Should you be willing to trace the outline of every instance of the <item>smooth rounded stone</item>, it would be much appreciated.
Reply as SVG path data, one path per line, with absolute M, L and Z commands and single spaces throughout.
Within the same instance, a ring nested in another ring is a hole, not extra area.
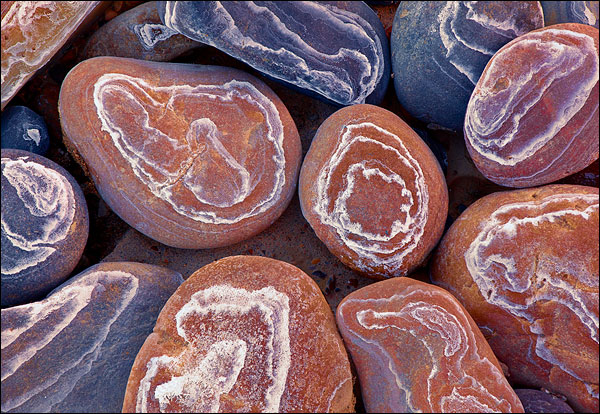
M 599 228 L 599 188 L 570 185 L 550 185 L 543 187 L 495 193 L 482 198 L 467 208 L 446 233 L 435 254 L 431 268 L 431 281 L 450 291 L 465 307 L 481 329 L 499 360 L 508 365 L 512 381 L 526 387 L 541 388 L 566 396 L 569 404 L 577 411 L 597 412 L 599 407 L 598 393 L 599 353 L 598 342 Z
M 550 183 L 584 169 L 599 157 L 598 83 L 599 75 L 598 50 L 598 29 L 585 25 L 568 23 L 552 26 L 528 33 L 512 41 L 497 52 L 487 65 L 470 99 L 465 120 L 464 131 L 467 148 L 476 166 L 485 177 L 498 184 L 511 187 L 527 187 Z
M 366 412 L 524 412 L 521 403 L 505 378 L 501 367 L 478 327 L 460 303 L 450 294 L 441 288 L 409 278 L 404 277 L 378 282 L 362 288 L 348 295 L 338 306 L 336 317 L 339 328 L 357 370 Z
M 163 267 L 131 262 L 106 262 L 91 267 L 63 284 L 42 301 L 1 310 L 2 326 L 1 362 L 2 380 L 2 412 L 120 412 L 130 371 L 137 353 L 152 329 L 163 305 L 183 281 L 181 274 Z
M 223 67 L 151 62 L 115 57 L 99 57 L 84 61 L 71 70 L 62 84 L 59 102 L 59 109 L 66 144 L 87 167 L 102 198 L 125 222 L 155 240 L 173 247 L 198 249 L 225 246 L 248 238 L 262 231 L 277 219 L 289 203 L 294 192 L 301 159 L 301 144 L 295 124 L 284 104 L 263 82 L 239 70 Z
M 599 1 L 540 1 L 544 14 L 545 26 L 548 26 L 561 23 L 578 23 L 590 25 L 599 28 Z
M 83 2 L 71 1 L 17 1 L 13 2 L 3 2 L 1 28 L 1 108 L 3 109 L 8 102 L 31 77 L 55 55 L 80 26 L 84 26 L 87 22 L 95 17 L 98 12 L 106 6 L 99 1 L 87 1 Z
M 515 389 L 515 392 L 523 405 L 525 413 L 572 413 L 574 412 L 568 404 L 559 398 L 547 392 L 535 389 Z
M 163 25 L 158 14 L 156 2 L 147 2 L 133 8 L 121 14 L 100 27 L 88 40 L 84 53 L 85 58 L 101 56 L 116 56 L 155 61 L 169 61 L 182 54 L 204 45 L 188 38 Z
M 228 2 L 211 1 L 197 2 L 175 1 L 158 1 L 159 15 L 166 26 L 193 39 L 215 47 L 271 77 L 340 105 L 348 105 L 366 103 L 380 104 L 386 91 L 390 75 L 389 44 L 381 22 L 373 10 L 362 2 L 342 1 L 314 2 Z
M 78 263 L 85 247 L 88 236 L 89 226 L 87 205 L 81 189 L 73 177 L 65 170 L 54 162 L 36 154 L 21 150 L 1 149 L 1 208 L 2 212 L 1 229 L 1 307 L 12 306 L 39 299 L 66 279 Z
M 27 107 L 21 106 L 12 106 L 3 111 L 1 117 L 1 148 L 4 149 L 8 148 L 28 151 L 39 155 L 43 155 L 48 151 L 50 140 L 48 130 L 44 119 L 39 115 Z
M 543 15 L 539 1 L 456 2 L 422 1 L 417 2 L 403 1 L 396 11 L 391 37 L 391 50 L 394 85 L 399 102 L 411 115 L 422 121 L 439 125 L 454 130 L 462 130 L 468 102 L 477 82 L 487 63 L 495 52 L 511 40 L 532 30 L 543 27 Z
M 189 277 L 169 300 L 161 312 L 153 332 L 147 339 L 137 356 L 131 372 L 123 405 L 124 412 L 354 412 L 354 401 L 352 379 L 348 357 L 336 327 L 333 315 L 316 283 L 301 270 L 284 262 L 258 256 L 231 256 L 204 266 Z
M 442 235 L 447 214 L 448 198 L 446 183 L 440 166 L 430 149 L 408 125 L 392 112 L 372 105 L 353 105 L 339 110 L 330 116 L 317 131 L 302 166 L 299 183 L 299 195 L 303 214 L 319 238 L 335 256 L 348 266 L 370 277 L 382 278 L 406 275 L 423 263 Z

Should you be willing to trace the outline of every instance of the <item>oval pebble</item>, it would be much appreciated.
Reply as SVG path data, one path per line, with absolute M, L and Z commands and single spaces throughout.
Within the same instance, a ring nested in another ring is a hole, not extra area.
M 403 1 L 397 9 L 391 36 L 391 50 L 395 89 L 399 102 L 412 115 L 422 121 L 439 125 L 454 130 L 462 130 L 469 98 L 485 66 L 496 51 L 511 40 L 532 30 L 543 27 L 543 13 L 538 1 L 501 1 L 491 2 L 421 1 L 415 2 Z
M 183 54 L 203 45 L 188 38 L 163 25 L 158 14 L 156 2 L 151 1 L 137 6 L 119 15 L 102 26 L 90 36 L 85 48 L 84 54 L 86 58 L 101 56 L 114 56 L 156 61 L 169 61 Z
M 393 113 L 382 108 L 370 105 L 356 105 L 338 110 L 319 127 L 302 165 L 299 184 L 300 201 L 303 214 L 319 238 L 346 265 L 370 277 L 381 278 L 405 275 L 421 265 L 442 235 L 447 214 L 448 198 L 446 183 L 440 166 L 430 149 L 408 125 Z
M 78 263 L 87 241 L 89 228 L 87 204 L 79 185 L 69 173 L 57 164 L 39 155 L 20 150 L 2 149 L 1 154 L 2 161 L 1 194 L 2 203 L 1 238 L 2 263 L 1 276 L 1 307 L 12 306 L 39 299 L 66 279 Z
M 301 158 L 301 144 L 295 124 L 281 100 L 261 81 L 239 70 L 221 67 L 151 62 L 115 57 L 98 57 L 81 62 L 67 76 L 61 87 L 59 109 L 66 143 L 84 161 L 104 201 L 128 224 L 150 237 L 169 246 L 184 248 L 208 248 L 229 245 L 257 234 L 276 220 L 287 206 L 294 192 Z
M 56 2 L 38 1 L 17 1 L 11 2 L 5 1 L 2 5 L 2 12 L 1 31 L 2 35 L 1 50 L 1 106 L 2 110 L 28 80 L 58 52 L 80 25 L 95 15 L 96 11 L 104 7 L 101 1 L 72 2 L 60 1 Z
M 354 401 L 349 360 L 336 328 L 333 314 L 315 282 L 299 269 L 286 263 L 264 257 L 235 256 L 225 258 L 203 267 L 190 276 L 165 305 L 152 334 L 148 337 L 136 358 L 129 380 L 122 412 L 354 412 Z
M 488 179 L 500 185 L 512 187 L 527 187 L 550 183 L 582 170 L 598 158 L 599 152 L 598 94 L 599 66 L 598 60 L 599 40 L 598 29 L 585 25 L 568 23 L 552 26 L 531 32 L 512 41 L 497 52 L 487 65 L 470 99 L 464 126 L 465 140 L 470 155 L 479 171 Z
M 50 140 L 46 123 L 42 117 L 27 107 L 19 106 L 12 106 L 2 111 L 1 120 L 1 148 L 20 149 L 41 155 L 45 155 L 49 147 Z
M 386 91 L 390 75 L 389 46 L 382 24 L 373 10 L 362 2 L 347 2 L 343 1 L 315 2 L 304 1 L 294 2 L 227 2 L 213 1 L 197 2 L 175 1 L 159 1 L 158 6 L 159 14 L 165 25 L 193 39 L 215 47 L 271 77 L 341 105 L 348 105 L 364 103 L 380 103 Z
M 120 412 L 128 376 L 136 354 L 151 331 L 162 306 L 184 280 L 179 273 L 161 267 L 131 262 L 106 262 L 92 266 L 56 289 L 45 300 L 1 310 L 2 327 L 1 362 L 2 412 Z
M 375 283 L 353 292 L 341 301 L 337 309 L 337 323 L 356 367 L 367 412 L 523 412 L 522 405 L 505 378 L 501 367 L 478 327 L 460 303 L 448 292 L 435 286 L 408 278 L 402 277 Z
M 543 187 L 495 193 L 482 198 L 467 208 L 446 233 L 434 256 L 431 269 L 431 280 L 457 297 L 480 327 L 499 360 L 508 366 L 513 381 L 526 387 L 544 388 L 567 397 L 569 403 L 576 411 L 595 412 L 599 409 L 598 390 L 599 350 L 598 346 L 599 222 L 599 188 L 569 185 L 552 185 Z

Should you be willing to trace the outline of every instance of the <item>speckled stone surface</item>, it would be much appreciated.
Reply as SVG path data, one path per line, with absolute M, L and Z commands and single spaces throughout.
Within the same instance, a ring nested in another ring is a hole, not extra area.
M 391 36 L 391 53 L 395 87 L 399 102 L 416 118 L 427 123 L 433 123 L 455 130 L 461 131 L 469 98 L 485 66 L 494 53 L 513 38 L 543 26 L 542 6 L 537 1 L 523 2 L 480 2 L 476 3 L 423 1 L 417 2 L 404 1 L 397 9 Z
M 94 265 L 57 288 L 41 301 L 2 310 L 1 391 L 2 412 L 120 412 L 131 367 L 139 349 L 152 330 L 160 311 L 167 300 L 183 281 L 179 273 L 160 267 L 140 263 L 123 262 Z
M 525 413 L 574 413 L 573 409 L 563 400 L 543 390 L 531 389 L 515 389 L 515 392 L 523 405 Z
M 89 224 L 87 205 L 80 188 L 72 176 L 59 165 L 39 155 L 20 150 L 2 149 L 2 175 L 1 179 L 2 221 L 1 243 L 2 247 L 1 300 L 2 307 L 12 306 L 38 299 L 65 280 L 75 267 L 81 256 L 87 241 Z
M 159 13 L 165 25 L 193 39 L 213 46 L 237 58 L 269 76 L 341 105 L 348 105 L 360 103 L 380 103 L 386 90 L 390 75 L 389 47 L 383 26 L 375 13 L 363 2 L 342 1 L 320 2 L 221 2 L 186 2 L 175 1 L 171 2 L 158 2 Z
M 545 25 L 548 26 L 561 23 L 578 23 L 587 24 L 599 28 L 599 1 L 540 1 L 544 14 Z
M 48 130 L 44 119 L 39 115 L 27 107 L 19 106 L 12 106 L 2 111 L 1 120 L 1 148 L 6 149 L 18 149 L 27 151 L 41 155 L 45 155 L 49 147 L 50 141 Z

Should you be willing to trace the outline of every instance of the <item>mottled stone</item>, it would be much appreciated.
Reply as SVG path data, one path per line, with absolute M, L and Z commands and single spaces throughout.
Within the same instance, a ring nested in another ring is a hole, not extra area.
M 89 38 L 84 53 L 86 58 L 101 56 L 114 56 L 156 61 L 169 61 L 204 44 L 196 42 L 178 33 L 162 24 L 158 14 L 156 2 L 146 2 L 123 13 L 106 23 Z
M 2 111 L 1 119 L 1 148 L 20 149 L 41 155 L 45 155 L 49 147 L 50 140 L 48 130 L 44 119 L 39 115 L 27 107 L 19 106 L 12 106 Z
M 67 278 L 78 262 L 84 249 L 88 235 L 88 210 L 82 191 L 72 176 L 65 170 L 54 162 L 36 154 L 20 150 L 2 149 L 1 204 L 2 208 L 1 245 L 2 266 L 1 273 L 1 307 L 11 306 L 38 299 L 60 284 Z
M 158 6 L 159 14 L 165 25 L 195 40 L 211 45 L 240 60 L 271 77 L 312 93 L 341 105 L 348 105 L 364 103 L 378 103 L 383 99 L 390 76 L 389 45 L 383 27 L 376 14 L 363 2 L 340 1 L 322 2 L 230 2 L 208 1 L 203 2 L 159 1 Z
M 431 268 L 432 281 L 450 291 L 465 307 L 481 329 L 497 357 L 509 367 L 512 381 L 527 387 L 544 388 L 567 397 L 569 404 L 578 411 L 597 412 L 599 407 L 598 392 L 599 356 L 598 339 L 599 229 L 599 188 L 569 185 L 551 185 L 543 187 L 495 193 L 482 198 L 467 208 L 446 233 L 435 254 Z
M 525 413 L 573 413 L 573 411 L 569 405 L 561 399 L 549 393 L 542 390 L 532 389 L 515 389 L 515 392 L 523 405 Z
M 301 145 L 295 124 L 281 100 L 261 81 L 241 71 L 223 67 L 162 63 L 112 57 L 99 57 L 84 61 L 73 69 L 62 84 L 59 107 L 66 144 L 86 165 L 102 198 L 128 224 L 161 243 L 180 248 L 210 248 L 231 244 L 255 235 L 270 225 L 285 209 L 294 193 L 301 156 Z
M 421 1 L 417 2 L 403 1 L 396 11 L 391 38 L 391 54 L 395 88 L 400 103 L 411 115 L 424 122 L 437 124 L 455 130 L 462 129 L 469 98 L 487 63 L 495 52 L 511 40 L 532 30 L 543 27 L 543 16 L 540 4 L 536 1 L 458 2 Z
M 545 27 L 546 26 L 562 23 L 578 23 L 590 25 L 599 28 L 599 1 L 540 1 L 544 14 Z
M 527 187 L 550 183 L 582 170 L 598 158 L 599 150 L 598 84 L 599 76 L 599 40 L 598 29 L 582 24 L 567 23 L 540 29 L 519 37 L 500 49 L 488 63 L 469 101 L 464 128 L 467 148 L 476 166 L 486 178 L 498 184 L 511 187 Z
M 352 293 L 341 302 L 337 310 L 337 323 L 357 370 L 366 412 L 523 412 L 522 405 L 504 376 L 501 367 L 478 327 L 460 303 L 448 292 L 435 286 L 403 277 L 375 283 Z
M 137 356 L 130 375 L 122 412 L 353 412 L 354 401 L 349 360 L 336 328 L 334 317 L 316 284 L 304 273 L 292 265 L 268 258 L 248 256 L 234 256 L 217 261 L 200 269 L 184 282 L 163 308 L 153 332 L 148 338 Z
M 446 184 L 441 168 L 432 152 L 413 130 L 392 112 L 372 105 L 356 105 L 341 109 L 329 117 L 318 130 L 303 163 L 300 176 L 299 191 L 303 214 L 319 238 L 343 263 L 371 277 L 380 278 L 406 275 L 423 263 L 442 235 L 448 207 L 448 196 Z
M 80 26 L 84 26 L 88 21 L 95 18 L 106 2 L 94 1 L 79 2 L 53 1 L 16 1 L 14 2 L 3 2 L 2 12 L 1 33 L 2 38 L 1 47 L 1 108 L 3 109 L 8 102 L 31 77 L 54 56 Z
M 63 284 L 42 301 L 2 310 L 2 364 L 2 412 L 120 412 L 127 381 L 135 356 L 152 329 L 165 302 L 183 281 L 179 273 L 160 267 L 139 263 L 122 262 L 96 264 Z

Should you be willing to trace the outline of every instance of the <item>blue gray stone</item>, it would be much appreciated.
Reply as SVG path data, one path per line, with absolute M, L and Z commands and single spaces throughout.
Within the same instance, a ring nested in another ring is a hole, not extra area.
M 578 23 L 590 25 L 599 28 L 599 1 L 540 1 L 544 14 L 545 26 L 563 23 Z
M 1 310 L 2 334 L 1 367 L 1 412 L 121 412 L 126 386 L 135 357 L 147 337 L 152 331 L 162 307 L 184 280 L 179 273 L 161 267 L 131 262 L 104 262 L 91 267 L 68 281 L 53 291 L 42 301 Z
M 157 3 L 159 15 L 166 26 L 194 40 L 211 45 L 244 62 L 268 76 L 339 105 L 349 105 L 363 103 L 379 103 L 383 98 L 388 84 L 390 71 L 389 48 L 383 25 L 373 10 L 363 2 L 296 2 L 292 1 L 270 2 L 166 1 Z
M 535 29 L 543 27 L 543 15 L 539 2 L 438 2 L 434 1 L 412 2 L 403 1 L 397 9 L 391 35 L 391 53 L 395 90 L 400 103 L 410 114 L 420 120 L 454 130 L 462 130 L 468 101 L 475 86 L 488 61 L 497 50 L 514 38 Z
M 29 108 L 22 106 L 12 106 L 3 111 L 1 117 L 1 149 L 19 149 L 35 153 L 43 156 L 48 150 L 50 141 L 47 127 L 43 118 Z

